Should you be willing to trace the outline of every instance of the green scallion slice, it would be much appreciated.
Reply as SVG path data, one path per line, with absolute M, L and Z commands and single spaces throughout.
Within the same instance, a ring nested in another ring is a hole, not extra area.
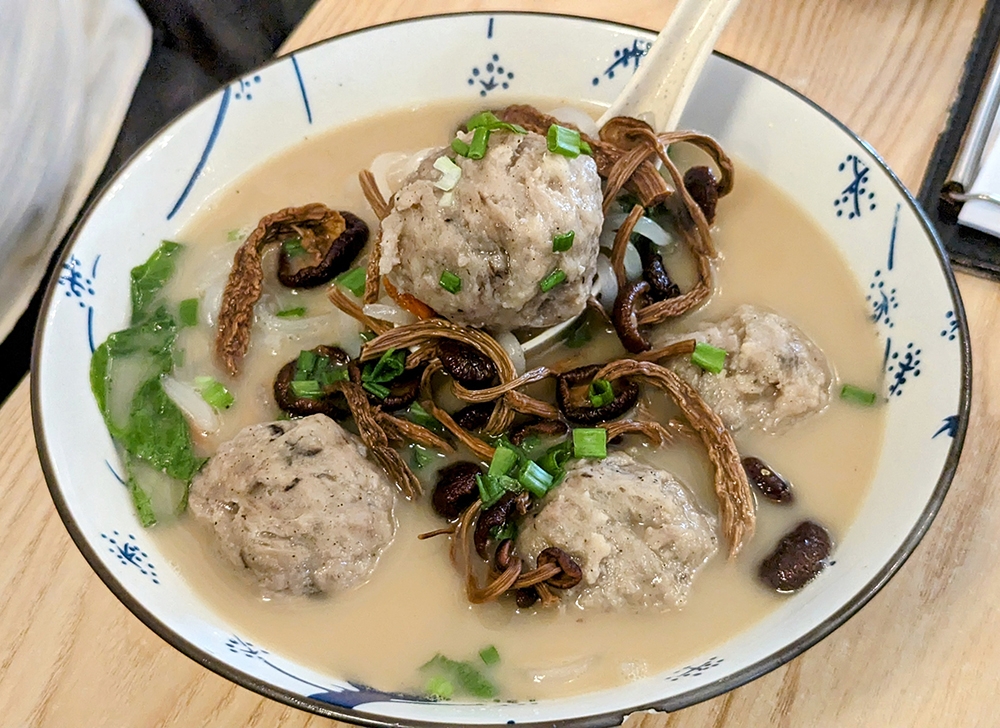
M 376 397 L 383 400 L 390 395 L 390 390 L 382 384 L 372 381 L 362 382 L 362 387 L 367 391 Z
M 197 325 L 198 321 L 198 316 L 199 302 L 197 298 L 189 298 L 180 302 L 178 312 L 179 318 L 182 325 L 189 327 Z
M 229 392 L 225 386 L 210 376 L 200 376 L 195 378 L 195 386 L 201 395 L 202 399 L 215 409 L 220 410 L 227 409 L 232 406 L 235 400 L 234 396 Z
M 442 272 L 439 281 L 439 285 L 446 290 L 453 294 L 459 293 L 462 287 L 462 281 L 460 277 L 450 271 L 446 270 Z
M 574 456 L 578 458 L 591 458 L 602 459 L 607 456 L 607 431 L 602 428 L 573 428 L 572 436 Z
M 307 252 L 303 245 L 300 237 L 293 237 L 282 242 L 282 249 L 285 254 L 291 257 L 293 257 L 304 254 Z
M 284 309 L 277 312 L 276 316 L 283 318 L 301 318 L 305 316 L 306 312 L 306 307 L 294 307 L 292 308 Z
M 495 478 L 509 473 L 520 460 L 519 454 L 515 450 L 502 446 L 498 446 L 495 451 L 488 470 L 488 475 Z
M 865 406 L 873 406 L 878 398 L 875 392 L 869 391 L 850 384 L 846 384 L 842 387 L 840 395 L 841 399 Z
M 483 111 L 470 118 L 466 123 L 466 128 L 469 132 L 480 127 L 493 128 L 502 122 L 490 111 Z
M 588 395 L 591 405 L 595 408 L 599 408 L 611 403 L 614 399 L 614 392 L 611 384 L 608 380 L 600 379 L 592 381 L 588 390 Z
M 579 156 L 581 149 L 581 137 L 579 131 L 558 125 L 553 123 L 548 130 L 547 137 L 547 147 L 550 152 L 560 154 L 572 158 Z
M 452 683 L 444 677 L 438 676 L 434 676 L 428 680 L 426 687 L 426 693 L 429 697 L 446 700 L 451 698 L 454 694 L 454 687 Z
M 490 134 L 490 130 L 484 127 L 477 127 L 473 133 L 473 138 L 469 146 L 468 158 L 474 160 L 481 160 L 485 155 Z
M 527 460 L 520 469 L 517 480 L 522 487 L 533 495 L 539 498 L 544 497 L 553 483 L 553 476 L 535 462 Z
M 470 145 L 460 138 L 456 137 L 451 141 L 451 149 L 457 154 L 464 157 L 469 157 Z
M 318 358 L 315 352 L 308 350 L 302 350 L 298 358 L 296 366 L 296 373 L 294 379 L 300 381 L 312 379 L 314 375 Z
M 555 478 L 557 478 L 564 474 L 564 469 L 573 453 L 573 444 L 569 439 L 550 448 L 537 461 L 539 465 Z
M 567 232 L 558 234 L 553 237 L 552 244 L 552 248 L 553 252 L 564 252 L 570 250 L 573 244 L 575 236 L 575 231 L 571 230 Z
M 702 342 L 698 342 L 694 351 L 691 356 L 691 362 L 704 370 L 714 374 L 720 373 L 724 368 L 726 356 L 726 351 Z
M 484 508 L 488 507 L 497 501 L 503 493 L 504 489 L 500 485 L 495 478 L 478 474 L 476 476 L 476 482 L 480 498 Z
M 336 382 L 349 381 L 349 374 L 346 366 L 327 363 L 322 369 L 318 369 L 315 376 L 321 386 L 327 386 Z
M 564 345 L 570 348 L 579 348 L 591 341 L 592 337 L 590 320 L 585 312 L 564 334 L 562 340 Z
M 557 268 L 547 275 L 539 284 L 540 290 L 545 293 L 548 292 L 565 281 L 567 277 L 566 273 L 562 270 Z
M 349 290 L 354 296 L 360 298 L 364 293 L 367 276 L 367 272 L 364 268 L 356 267 L 338 276 L 336 280 L 338 284 Z
M 309 399 L 317 399 L 321 397 L 323 393 L 320 385 L 318 381 L 314 379 L 306 380 L 293 380 L 289 386 L 295 396 L 300 398 Z
M 588 155 L 592 155 L 593 153 L 592 147 L 586 141 L 581 139 L 579 147 L 580 147 L 580 153 Z
M 496 647 L 490 644 L 489 646 L 480 650 L 479 655 L 483 662 L 488 665 L 492 665 L 497 664 L 500 660 L 500 656 Z
M 367 343 L 376 338 L 377 334 L 372 331 L 359 331 L 359 337 L 363 343 Z

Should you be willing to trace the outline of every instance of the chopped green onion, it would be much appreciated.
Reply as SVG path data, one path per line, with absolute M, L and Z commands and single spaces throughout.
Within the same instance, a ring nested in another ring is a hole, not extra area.
M 512 521 L 507 521 L 501 526 L 496 526 L 490 529 L 490 534 L 491 538 L 497 541 L 501 541 L 509 539 L 515 539 L 517 535 L 517 529 L 515 523 Z
M 285 254 L 291 257 L 293 257 L 304 254 L 307 252 L 303 245 L 300 237 L 293 237 L 282 242 L 282 249 Z
M 482 127 L 492 128 L 501 122 L 493 113 L 487 110 L 479 113 L 470 118 L 466 123 L 466 130 L 471 131 L 477 128 Z
M 445 191 L 449 191 L 454 189 L 461 177 L 462 173 L 461 167 L 456 164 L 448 156 L 442 156 L 435 160 L 433 167 L 442 173 L 441 178 L 434 182 L 434 187 Z
M 591 405 L 595 408 L 602 407 L 613 402 L 615 397 L 611 382 L 603 379 L 597 379 L 592 381 L 588 390 L 588 394 Z
M 236 229 L 230 230 L 227 234 L 227 238 L 228 242 L 235 242 L 241 240 L 245 237 L 242 229 Z
M 178 312 L 180 321 L 183 326 L 195 326 L 198 322 L 198 314 L 199 302 L 197 298 L 189 298 L 180 302 Z
M 542 444 L 542 440 L 540 436 L 536 434 L 531 434 L 524 438 L 520 446 L 523 452 L 531 459 L 536 459 L 530 456 Z
M 607 431 L 602 428 L 574 428 L 572 432 L 574 455 L 578 458 L 591 458 L 602 459 L 607 456 Z
M 293 307 L 295 308 L 284 309 L 277 312 L 276 316 L 283 318 L 301 318 L 305 316 L 306 312 L 306 307 Z
M 479 656 L 485 664 L 490 665 L 497 664 L 500 660 L 500 656 L 495 646 L 491 645 L 479 651 Z
M 691 362 L 704 370 L 714 374 L 720 373 L 724 368 L 726 356 L 726 351 L 702 342 L 698 342 L 694 351 L 691 356 Z
M 468 150 L 468 158 L 474 160 L 481 160 L 485 155 L 490 133 L 489 129 L 482 127 L 477 127 L 473 133 L 473 138 Z
M 439 281 L 439 285 L 446 290 L 453 294 L 457 294 L 462 289 L 462 281 L 459 276 L 447 270 L 442 272 Z
M 383 400 L 390 395 L 390 390 L 382 384 L 372 381 L 362 382 L 362 387 L 367 391 L 376 397 Z
M 877 397 L 876 393 L 866 390 L 860 388 L 850 384 L 844 384 L 840 395 L 841 399 L 849 401 L 866 406 L 870 406 L 876 403 Z
M 363 343 L 367 343 L 376 338 L 377 334 L 372 331 L 359 331 L 359 337 Z
M 366 286 L 367 272 L 364 268 L 356 267 L 338 276 L 336 280 L 339 284 L 350 291 L 356 297 L 360 298 L 363 294 Z
M 232 406 L 235 400 L 234 396 L 227 390 L 225 386 L 210 376 L 200 376 L 195 378 L 195 385 L 204 400 L 214 408 L 218 410 L 227 409 Z
M 372 368 L 370 363 L 362 375 L 362 381 L 383 384 L 391 382 L 400 376 L 404 371 L 405 365 L 406 351 L 392 348 L 386 351 Z
M 580 144 L 580 153 L 588 155 L 594 154 L 592 148 L 587 141 L 581 139 Z
M 555 478 L 561 477 L 564 473 L 564 469 L 573 453 L 573 443 L 568 440 L 550 448 L 546 452 L 537 462 L 547 472 Z
M 558 234 L 553 237 L 552 244 L 552 248 L 553 252 L 564 252 L 570 250 L 573 244 L 575 236 L 575 231 L 571 230 L 567 232 Z
M 323 395 L 322 389 L 318 381 L 313 378 L 308 380 L 293 380 L 290 384 L 290 388 L 296 397 L 307 399 L 317 399 Z
M 328 362 L 326 366 L 316 372 L 316 378 L 320 385 L 327 386 L 337 382 L 348 381 L 350 377 L 346 367 L 342 365 L 333 365 Z
M 451 698 L 454 693 L 454 687 L 452 683 L 445 678 L 440 676 L 434 676 L 428 680 L 426 688 L 427 695 L 431 697 L 446 700 Z
M 497 501 L 503 492 L 503 488 L 498 484 L 497 479 L 477 474 L 476 477 L 476 482 L 480 498 L 484 507 L 488 507 Z
M 546 293 L 548 292 L 565 281 L 567 277 L 566 273 L 562 270 L 557 268 L 547 275 L 539 284 L 541 291 Z
M 302 350 L 297 360 L 296 369 L 295 380 L 307 380 L 312 378 L 315 372 L 318 357 L 315 352 L 308 350 Z
M 535 462 L 528 460 L 524 464 L 519 471 L 517 479 L 521 486 L 533 495 L 539 498 L 544 497 L 553 483 L 553 476 Z
M 581 149 L 581 137 L 579 131 L 558 125 L 553 123 L 548 129 L 547 138 L 547 147 L 550 152 L 560 154 L 572 158 L 579 156 Z
M 495 451 L 488 470 L 488 476 L 495 477 L 508 474 L 520 459 L 519 455 L 515 450 L 502 446 L 498 446 Z
M 468 157 L 470 150 L 470 144 L 457 137 L 452 140 L 451 145 L 452 150 L 457 154 L 464 157 Z

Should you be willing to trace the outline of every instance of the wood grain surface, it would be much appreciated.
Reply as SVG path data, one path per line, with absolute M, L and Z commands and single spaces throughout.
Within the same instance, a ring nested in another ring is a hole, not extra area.
M 719 698 L 670 715 L 633 715 L 624 724 L 630 728 L 847 727 L 1000 726 L 1000 537 L 1000 506 L 996 485 L 1000 475 L 1000 337 L 990 335 L 1000 318 L 1000 286 L 965 274 L 958 276 L 969 317 L 975 370 L 972 419 L 960 467 L 942 511 L 909 562 L 875 599 L 841 629 L 799 658 L 756 681 Z M 93 574 L 71 542 L 52 505 L 34 449 L 26 381 L 2 407 L 0 438 L 0 726 L 50 726 L 54 727 L 335 726 L 339 724 L 283 706 L 227 682 L 169 647 L 134 618 Z M 718 48 L 771 74 L 814 99 L 871 142 L 910 187 L 917 188 L 937 135 L 942 131 L 984 0 L 744 0 Z M 505 2 L 370 0 L 320 0 L 283 48 L 287 51 L 341 32 L 409 16 L 461 10 L 516 9 L 559 12 L 611 19 L 655 29 L 661 27 L 674 3 L 648 0 L 509 0 Z

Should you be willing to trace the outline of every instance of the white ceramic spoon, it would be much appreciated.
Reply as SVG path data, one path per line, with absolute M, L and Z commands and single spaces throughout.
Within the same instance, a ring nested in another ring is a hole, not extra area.
M 677 5 L 627 85 L 597 123 L 600 128 L 613 117 L 625 115 L 644 119 L 657 131 L 667 131 L 675 128 L 698 78 L 720 35 L 740 0 L 680 0 Z M 521 343 L 524 352 L 528 353 L 550 344 L 576 322 L 575 318 L 556 325 Z

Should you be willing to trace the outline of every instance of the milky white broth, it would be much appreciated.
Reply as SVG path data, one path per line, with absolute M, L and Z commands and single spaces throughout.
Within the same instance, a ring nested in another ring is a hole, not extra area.
M 835 395 L 843 381 L 881 392 L 880 348 L 859 287 L 833 245 L 814 222 L 777 189 L 737 160 L 736 191 L 721 201 L 713 236 L 718 249 L 716 292 L 707 306 L 674 325 L 681 329 L 702 318 L 719 318 L 746 301 L 775 310 L 797 323 L 826 353 L 836 374 L 834 396 L 827 410 L 778 436 L 742 431 L 735 436 L 741 452 L 761 457 L 795 483 L 797 502 L 791 508 L 760 502 L 756 534 L 734 563 L 724 560 L 725 545 L 696 578 L 688 605 L 681 611 L 637 615 L 586 613 L 578 609 L 516 611 L 511 601 L 471 607 L 465 600 L 462 578 L 449 563 L 447 536 L 418 542 L 415 535 L 444 525 L 425 502 L 411 503 L 400 498 L 396 507 L 397 533 L 369 582 L 345 594 L 316 598 L 261 598 L 250 582 L 219 559 L 209 536 L 188 517 L 152 529 L 158 544 L 180 574 L 244 639 L 321 671 L 383 690 L 421 691 L 426 679 L 417 669 L 438 651 L 454 659 L 472 659 L 483 646 L 495 645 L 503 659 L 493 673 L 505 698 L 527 699 L 565 696 L 606 687 L 676 667 L 747 628 L 787 598 L 768 592 L 754 577 L 755 566 L 783 534 L 805 517 L 826 525 L 835 540 L 845 533 L 871 480 L 882 439 L 883 412 L 843 403 Z M 414 150 L 447 143 L 458 123 L 479 109 L 454 103 L 392 113 L 321 134 L 264 164 L 215 196 L 178 238 L 188 245 L 168 293 L 175 299 L 202 296 L 202 324 L 183 332 L 178 345 L 186 351 L 180 379 L 208 373 L 225 380 L 210 358 L 213 330 L 204 319 L 216 303 L 236 246 L 230 231 L 251 229 L 263 215 L 284 207 L 317 201 L 361 215 L 375 230 L 376 220 L 364 202 L 356 180 L 358 172 L 385 150 Z M 339 344 L 357 354 L 359 326 L 333 310 L 322 291 L 281 292 L 272 274 L 257 312 L 305 305 L 307 319 L 282 322 L 289 330 L 312 332 L 275 338 L 255 327 L 252 346 L 235 392 L 237 400 L 217 434 L 195 436 L 205 455 L 246 425 L 278 417 L 270 386 L 280 366 L 318 343 Z M 633 441 L 637 457 L 678 474 L 705 507 L 715 513 L 710 467 L 700 447 L 649 448 Z M 608 333 L 583 350 L 560 349 L 554 354 L 583 363 L 621 355 L 616 339 Z M 665 399 L 653 393 L 646 405 L 661 417 L 670 415 Z M 684 282 L 686 263 L 668 258 L 667 265 Z

